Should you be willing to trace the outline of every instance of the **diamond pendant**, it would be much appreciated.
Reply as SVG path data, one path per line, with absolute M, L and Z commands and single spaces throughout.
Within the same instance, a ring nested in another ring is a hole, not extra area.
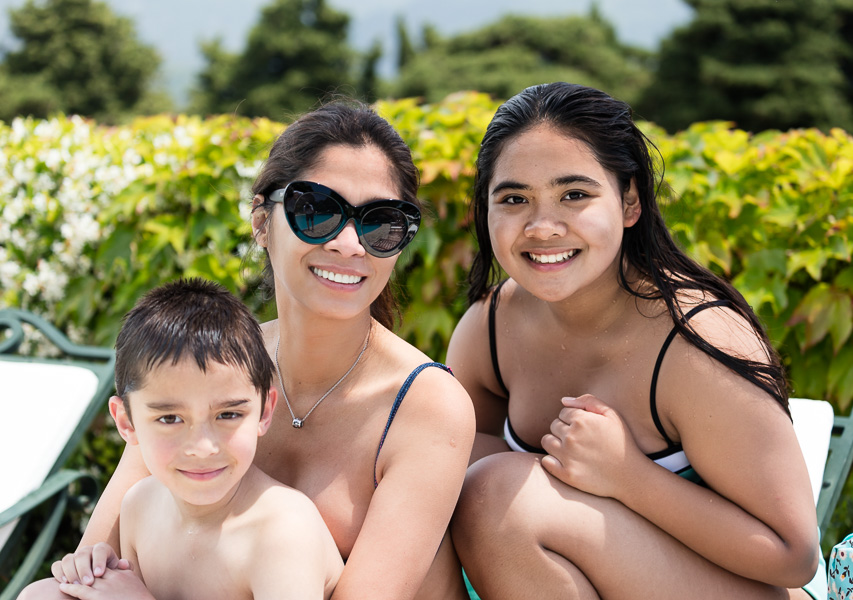
M 292 422 L 292 426 L 297 429 L 302 428 L 303 426 L 303 420 L 298 418 L 294 418 Z

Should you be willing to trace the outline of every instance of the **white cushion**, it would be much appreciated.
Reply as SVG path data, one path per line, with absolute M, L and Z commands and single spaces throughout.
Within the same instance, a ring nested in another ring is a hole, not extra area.
M 39 488 L 47 476 L 85 412 L 97 388 L 98 380 L 93 371 L 77 366 L 4 361 L 0 360 L 0 469 L 3 478 L 0 487 L 0 512 L 9 508 L 27 494 Z M 15 523 L 0 528 L 0 548 L 4 544 Z
M 791 398 L 789 404 L 795 430 L 808 470 L 816 505 L 821 490 L 834 419 L 833 407 L 827 401 Z

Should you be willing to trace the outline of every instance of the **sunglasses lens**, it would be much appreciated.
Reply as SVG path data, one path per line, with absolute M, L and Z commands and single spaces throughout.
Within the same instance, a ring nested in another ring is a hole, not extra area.
M 383 207 L 368 211 L 362 218 L 361 227 L 364 241 L 377 251 L 386 252 L 396 249 L 406 238 L 408 227 L 407 219 L 403 212 L 395 208 Z
M 293 204 L 293 215 L 296 225 L 302 234 L 309 238 L 322 239 L 333 235 L 343 219 L 341 208 L 336 201 L 322 193 L 314 192 L 293 192 L 298 195 Z

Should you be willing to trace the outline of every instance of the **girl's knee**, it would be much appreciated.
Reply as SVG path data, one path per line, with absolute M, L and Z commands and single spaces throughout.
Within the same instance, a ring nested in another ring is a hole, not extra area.
M 58 582 L 54 578 L 49 578 L 34 582 L 27 586 L 18 597 L 18 600 L 66 600 L 72 597 L 65 595 L 60 591 Z
M 476 462 L 468 468 L 460 499 L 460 511 L 473 518 L 504 508 L 507 503 L 518 497 L 520 490 L 535 481 L 534 471 L 542 469 L 536 456 L 522 454 L 502 453 L 486 457 Z
M 452 523 L 454 543 L 463 547 L 467 544 L 477 545 L 488 542 L 488 538 L 506 535 L 511 532 L 517 532 L 524 537 L 524 531 L 531 532 L 530 519 L 541 513 L 541 506 L 538 506 L 542 488 L 548 484 L 547 475 L 541 467 L 538 458 L 532 455 L 503 453 L 483 458 L 469 468 Z

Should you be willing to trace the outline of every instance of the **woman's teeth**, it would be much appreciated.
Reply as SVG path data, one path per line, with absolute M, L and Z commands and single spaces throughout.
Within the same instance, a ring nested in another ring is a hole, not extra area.
M 578 253 L 578 249 L 572 250 L 557 254 L 540 254 L 528 253 L 528 255 L 532 261 L 543 264 L 548 264 L 564 262 Z
M 360 282 L 363 278 L 358 276 L 341 274 L 316 268 L 312 268 L 312 272 L 319 277 L 338 283 L 349 284 L 355 284 Z

